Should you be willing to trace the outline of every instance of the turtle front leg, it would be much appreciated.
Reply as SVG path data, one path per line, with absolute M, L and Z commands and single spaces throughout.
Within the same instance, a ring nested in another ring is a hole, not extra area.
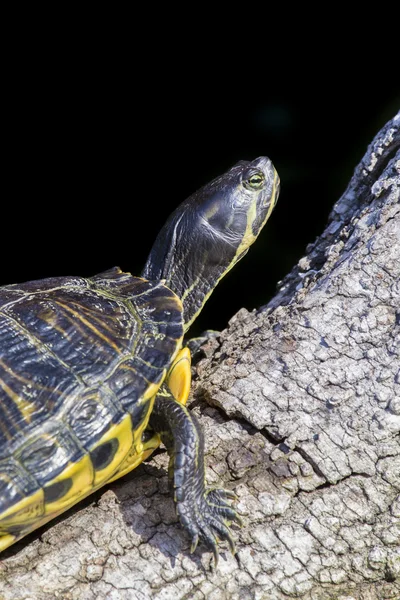
M 200 540 L 213 552 L 216 567 L 218 562 L 218 540 L 226 540 L 230 547 L 232 554 L 235 554 L 235 545 L 229 527 L 233 521 L 241 526 L 241 519 L 227 500 L 235 498 L 235 494 L 227 490 L 207 488 L 205 480 L 204 449 L 204 440 L 201 427 L 195 416 L 191 414 L 187 408 L 177 402 L 167 388 L 163 387 L 155 401 L 149 424 L 153 430 L 159 434 L 170 455 L 169 475 L 177 511 L 181 523 L 188 533 L 192 541 L 191 552 L 195 550 Z

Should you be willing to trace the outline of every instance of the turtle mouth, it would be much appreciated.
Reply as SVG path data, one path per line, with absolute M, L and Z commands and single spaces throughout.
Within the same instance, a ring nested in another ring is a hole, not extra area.
M 277 173 L 276 175 L 275 186 L 274 205 L 275 206 L 279 197 L 280 191 L 280 179 Z
M 274 172 L 270 177 L 270 181 L 268 186 L 270 193 L 265 196 L 262 205 L 265 209 L 270 206 L 271 211 L 275 206 L 279 197 L 280 189 L 280 179 L 278 174 L 275 169 Z M 268 212 L 269 217 L 270 212 Z

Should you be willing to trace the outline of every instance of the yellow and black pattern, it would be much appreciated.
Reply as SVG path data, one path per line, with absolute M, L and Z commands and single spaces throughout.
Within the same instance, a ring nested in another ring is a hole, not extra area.
M 227 541 L 233 554 L 235 546 L 229 527 L 232 522 L 240 523 L 240 517 L 231 505 L 232 493 L 223 489 L 208 489 L 205 484 L 204 441 L 200 425 L 185 407 L 190 387 L 190 351 L 181 347 L 183 336 L 220 280 L 245 254 L 270 216 L 279 194 L 279 176 L 268 157 L 260 157 L 252 161 L 241 161 L 184 201 L 170 216 L 154 243 L 140 279 L 115 269 L 91 278 L 69 277 L 9 286 L 0 289 L 0 551 L 68 508 L 93 491 L 132 470 L 163 441 L 170 455 L 169 473 L 178 515 L 192 542 L 192 550 L 202 540 L 213 553 L 216 565 L 218 558 L 218 539 Z
M 155 395 L 180 347 L 183 333 L 181 301 L 161 283 L 152 283 L 115 269 L 89 279 L 75 277 L 55 278 L 0 288 L 0 550 L 69 507 L 117 475 L 129 455 L 129 464 L 123 468 L 126 472 L 141 462 L 145 456 L 142 441 L 142 434 L 147 425 Z

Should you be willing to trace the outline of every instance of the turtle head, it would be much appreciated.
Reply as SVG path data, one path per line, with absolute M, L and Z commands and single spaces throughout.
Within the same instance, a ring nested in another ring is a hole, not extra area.
M 279 195 L 279 177 L 270 160 L 264 156 L 252 161 L 241 161 L 225 173 L 204 186 L 182 203 L 171 215 L 156 239 L 141 276 L 148 279 L 163 280 L 183 301 L 185 329 L 193 322 L 218 282 L 244 255 L 255 240 L 272 212 Z

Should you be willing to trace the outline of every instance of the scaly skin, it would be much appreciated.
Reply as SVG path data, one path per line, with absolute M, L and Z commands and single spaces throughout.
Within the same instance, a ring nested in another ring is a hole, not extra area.
M 241 520 L 236 511 L 226 499 L 236 499 L 236 495 L 228 490 L 207 488 L 205 481 L 204 452 L 204 439 L 201 427 L 195 416 L 184 406 L 176 401 L 165 386 L 156 398 L 149 423 L 152 429 L 158 433 L 167 449 L 170 457 L 169 470 L 170 485 L 173 490 L 177 513 L 181 523 L 188 533 L 192 542 L 191 547 L 191 553 L 195 550 L 200 540 L 212 551 L 216 568 L 218 561 L 218 540 L 226 540 L 234 556 L 236 552 L 234 542 L 229 529 L 230 524 L 234 522 L 240 526 Z

